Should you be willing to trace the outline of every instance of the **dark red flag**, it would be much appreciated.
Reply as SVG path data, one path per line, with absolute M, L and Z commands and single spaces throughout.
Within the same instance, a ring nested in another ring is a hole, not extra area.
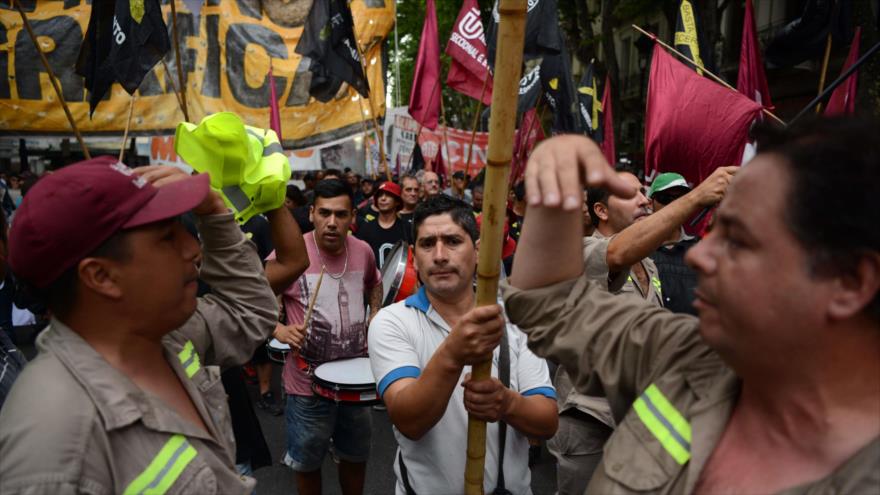
M 675 59 L 659 46 L 655 44 L 648 88 L 645 140 L 646 145 L 645 160 L 646 177 L 652 178 L 659 172 L 679 172 L 692 184 L 698 184 L 720 166 L 737 165 L 741 163 L 750 125 L 761 111 L 762 106 L 745 96 L 706 79 Z
M 825 115 L 850 114 L 854 113 L 858 78 L 858 70 L 856 70 L 839 86 L 833 92 L 824 112 Z M 860 34 L 861 28 L 857 27 L 855 33 L 847 59 L 840 73 L 845 72 L 859 57 Z
M 272 67 L 270 64 L 268 77 L 270 96 L 269 102 L 270 116 L 270 127 L 276 134 L 279 142 L 282 142 L 282 138 L 280 114 L 274 80 Z
M 539 119 L 536 108 L 533 108 L 524 113 L 520 126 L 515 135 L 513 157 L 512 169 L 510 177 L 510 184 L 515 184 L 521 177 L 525 169 L 526 162 L 537 142 L 545 138 L 542 125 Z
M 445 51 L 451 58 L 450 68 L 447 77 L 447 86 L 461 93 L 478 100 L 482 99 L 485 105 L 491 105 L 492 81 L 489 69 L 486 42 L 480 11 L 476 0 L 465 0 L 455 23 L 447 45 Z M 483 91 L 484 82 L 487 86 Z
M 440 98 L 441 94 L 440 81 L 440 51 L 438 39 L 437 22 L 434 0 L 427 0 L 425 17 L 414 74 L 409 104 L 409 114 L 424 127 L 432 130 L 437 127 L 440 113 Z
M 770 96 L 756 31 L 753 11 L 752 0 L 746 0 L 740 58 L 740 63 L 736 90 L 765 107 L 772 107 Z
M 613 166 L 616 164 L 617 160 L 613 119 L 610 78 L 606 74 L 606 79 L 604 87 L 602 102 L 603 121 L 602 126 L 602 135 L 603 139 L 600 146 L 607 161 Z

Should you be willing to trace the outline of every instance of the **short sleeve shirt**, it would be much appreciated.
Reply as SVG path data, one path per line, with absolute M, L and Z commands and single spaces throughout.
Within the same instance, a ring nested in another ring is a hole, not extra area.
M 382 396 L 391 384 L 402 378 L 417 378 L 430 360 L 437 348 L 449 334 L 450 328 L 442 318 L 431 306 L 423 286 L 417 293 L 402 301 L 381 309 L 371 323 L 369 336 L 370 360 L 379 395 Z M 465 455 L 467 440 L 467 414 L 463 402 L 463 388 L 457 385 L 447 403 L 446 412 L 439 422 L 418 441 L 409 440 L 395 428 L 394 433 L 407 469 L 410 483 L 416 493 L 447 493 L 460 491 L 464 483 Z M 550 381 L 546 362 L 536 356 L 527 348 L 524 334 L 509 322 L 506 328 L 510 350 L 510 388 L 524 396 L 541 395 L 555 399 L 555 391 Z M 508 490 L 517 494 L 531 493 L 528 463 L 528 439 L 513 428 L 508 427 L 504 463 L 505 484 Z M 497 423 L 489 423 L 486 435 L 487 444 L 484 483 L 485 492 L 490 494 L 496 485 L 498 454 L 498 434 Z M 499 351 L 496 347 L 493 356 L 492 375 L 498 377 Z M 400 479 L 399 464 L 395 462 L 398 495 L 406 494 Z M 459 384 L 471 369 L 467 365 L 462 372 Z
M 313 232 L 303 235 L 311 266 L 281 295 L 284 309 L 289 324 L 298 324 L 304 321 L 305 312 L 321 274 L 322 262 L 327 266 L 312 314 L 307 336 L 300 354 L 306 361 L 316 365 L 337 359 L 365 356 L 367 347 L 366 329 L 366 292 L 380 284 L 381 279 L 372 250 L 368 244 L 350 235 L 346 236 L 346 252 L 336 257 L 318 251 Z M 289 354 L 285 363 L 282 375 L 285 389 L 288 394 L 311 396 L 311 378 L 297 367 L 293 354 Z M 268 259 L 275 259 L 274 251 Z

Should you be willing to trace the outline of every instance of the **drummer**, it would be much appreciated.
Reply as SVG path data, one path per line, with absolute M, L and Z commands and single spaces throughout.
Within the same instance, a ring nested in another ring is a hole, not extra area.
M 274 335 L 276 339 L 291 346 L 292 351 L 286 358 L 282 378 L 286 393 L 287 449 L 283 462 L 296 471 L 298 494 L 321 494 L 321 466 L 332 439 L 334 452 L 339 460 L 339 477 L 343 493 L 362 493 L 371 437 L 370 407 L 340 405 L 318 396 L 312 391 L 313 371 L 317 366 L 332 360 L 366 356 L 367 345 L 366 332 L 369 320 L 381 305 L 382 288 L 380 275 L 371 248 L 367 243 L 348 235 L 354 216 L 352 190 L 340 179 L 325 180 L 316 183 L 310 214 L 315 230 L 304 235 L 310 265 L 306 272 L 282 293 L 282 301 L 289 325 L 278 325 Z M 303 324 L 306 312 L 320 278 L 321 282 L 308 327 Z M 372 309 L 368 317 L 365 309 L 367 302 Z
M 371 246 L 379 268 L 383 268 L 385 258 L 391 251 L 396 243 L 403 240 L 410 242 L 411 234 L 408 222 L 398 217 L 398 212 L 402 209 L 403 205 L 400 186 L 387 180 L 381 184 L 371 200 L 379 213 L 377 220 L 372 222 L 367 222 L 361 225 L 356 234 L 358 238 L 366 242 Z
M 414 215 L 415 265 L 423 285 L 415 295 L 381 310 L 370 326 L 369 340 L 371 365 L 379 394 L 386 404 L 400 450 L 395 462 L 398 495 L 409 493 L 447 493 L 459 491 L 464 484 L 468 413 L 492 423 L 486 432 L 487 446 L 484 493 L 491 493 L 498 486 L 499 420 L 507 424 L 504 477 L 507 490 L 513 493 L 530 493 L 529 448 L 527 437 L 550 438 L 557 428 L 556 402 L 546 363 L 532 354 L 526 346 L 526 338 L 517 328 L 506 323 L 499 305 L 474 308 L 473 282 L 478 254 L 476 223 L 469 204 L 444 195 L 438 195 L 417 206 Z M 495 349 L 493 376 L 498 376 L 499 352 L 496 348 L 505 332 L 509 352 L 509 387 L 497 379 L 471 381 L 467 368 L 472 364 L 483 361 Z

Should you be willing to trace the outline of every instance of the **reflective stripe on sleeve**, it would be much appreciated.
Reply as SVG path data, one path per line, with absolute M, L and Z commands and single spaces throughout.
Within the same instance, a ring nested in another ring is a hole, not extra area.
M 687 420 L 679 413 L 653 383 L 635 402 L 633 407 L 642 422 L 661 444 L 668 453 L 680 464 L 686 463 L 690 459 L 691 437 L 691 427 Z
M 196 457 L 197 453 L 195 449 L 183 435 L 178 434 L 171 437 L 142 473 L 124 490 L 124 495 L 144 494 L 148 495 L 165 493 L 177 479 L 190 462 Z
M 200 368 L 200 361 L 197 352 L 195 352 L 193 343 L 188 340 L 185 344 L 182 350 L 178 353 L 178 357 L 186 373 L 188 378 L 192 378 Z

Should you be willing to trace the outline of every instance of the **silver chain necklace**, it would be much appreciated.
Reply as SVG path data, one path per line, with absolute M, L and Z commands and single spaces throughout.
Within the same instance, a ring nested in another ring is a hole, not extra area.
M 337 275 L 331 273 L 324 262 L 320 249 L 317 242 L 316 236 L 313 235 L 313 240 L 319 260 L 323 270 L 325 271 L 328 276 L 335 280 L 341 279 L 345 274 L 347 270 L 349 259 L 347 248 L 347 243 L 343 239 L 345 254 L 345 261 L 343 269 L 341 273 Z

